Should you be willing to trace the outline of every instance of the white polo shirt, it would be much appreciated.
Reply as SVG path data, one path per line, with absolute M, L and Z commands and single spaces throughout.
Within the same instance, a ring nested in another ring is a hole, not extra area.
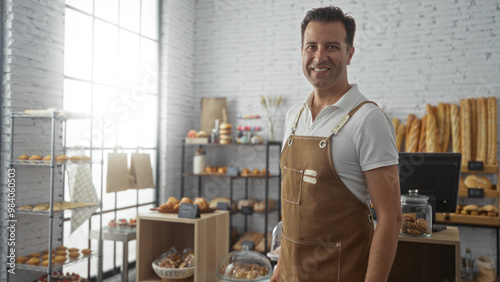
M 362 106 L 347 122 L 337 135 L 332 137 L 331 142 L 333 163 L 341 179 L 350 190 L 362 201 L 369 205 L 371 201 L 363 172 L 381 167 L 398 164 L 398 153 L 395 143 L 395 132 L 390 118 L 378 107 L 370 103 Z M 286 145 L 296 115 L 304 105 L 304 110 L 299 118 L 295 135 L 316 136 L 326 137 L 330 135 L 332 130 L 347 113 L 360 103 L 368 99 L 360 93 L 356 84 L 352 84 L 350 90 L 335 104 L 326 106 L 313 121 L 310 108 L 313 96 L 312 92 L 302 103 L 293 106 L 288 110 L 285 122 L 283 147 Z

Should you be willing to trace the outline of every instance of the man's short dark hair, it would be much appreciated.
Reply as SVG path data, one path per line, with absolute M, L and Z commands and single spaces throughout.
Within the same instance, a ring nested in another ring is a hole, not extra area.
M 356 26 L 355 21 L 351 16 L 347 16 L 339 7 L 329 6 L 327 7 L 315 8 L 308 11 L 301 24 L 301 42 L 303 45 L 304 37 L 304 33 L 307 26 L 311 21 L 328 23 L 329 22 L 342 22 L 344 26 L 346 31 L 346 35 L 345 42 L 348 46 L 348 49 L 353 46 L 353 43 Z

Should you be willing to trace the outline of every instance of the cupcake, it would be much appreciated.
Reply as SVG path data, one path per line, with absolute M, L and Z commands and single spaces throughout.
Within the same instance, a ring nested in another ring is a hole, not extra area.
M 71 252 L 67 255 L 72 259 L 77 259 L 80 255 L 78 251 L 74 252 Z
M 90 255 L 92 251 L 90 250 L 92 249 L 82 249 L 81 252 L 84 256 L 86 256 Z
M 63 264 L 66 260 L 67 259 L 66 256 L 60 255 L 56 255 L 54 258 L 55 262 L 58 263 Z

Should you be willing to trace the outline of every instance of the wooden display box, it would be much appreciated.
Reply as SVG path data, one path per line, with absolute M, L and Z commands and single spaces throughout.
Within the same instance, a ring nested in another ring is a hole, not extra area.
M 152 267 L 152 263 L 155 258 L 166 251 L 173 246 L 180 252 L 187 247 L 193 248 L 195 257 L 195 270 L 194 275 L 190 281 L 201 282 L 206 282 L 217 281 L 215 272 L 219 263 L 229 251 L 229 212 L 225 211 L 216 211 L 212 213 L 201 214 L 201 218 L 197 219 L 190 219 L 178 218 L 177 214 L 160 213 L 156 212 L 144 214 L 139 214 L 137 218 L 137 249 L 136 272 L 136 281 L 145 282 L 162 281 L 160 277 L 156 275 Z

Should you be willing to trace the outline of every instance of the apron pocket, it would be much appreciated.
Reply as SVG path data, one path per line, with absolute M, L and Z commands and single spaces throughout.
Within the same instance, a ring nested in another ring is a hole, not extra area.
M 282 185 L 283 189 L 282 190 L 282 194 L 281 196 L 284 201 L 294 204 L 300 204 L 301 200 L 302 189 L 302 185 L 304 170 L 299 169 L 291 167 L 283 166 Z
M 284 281 L 292 282 L 303 281 L 329 281 L 336 282 L 340 281 L 340 269 L 341 243 L 328 243 L 304 242 L 288 238 L 283 233 L 280 258 L 282 261 L 280 273 Z

